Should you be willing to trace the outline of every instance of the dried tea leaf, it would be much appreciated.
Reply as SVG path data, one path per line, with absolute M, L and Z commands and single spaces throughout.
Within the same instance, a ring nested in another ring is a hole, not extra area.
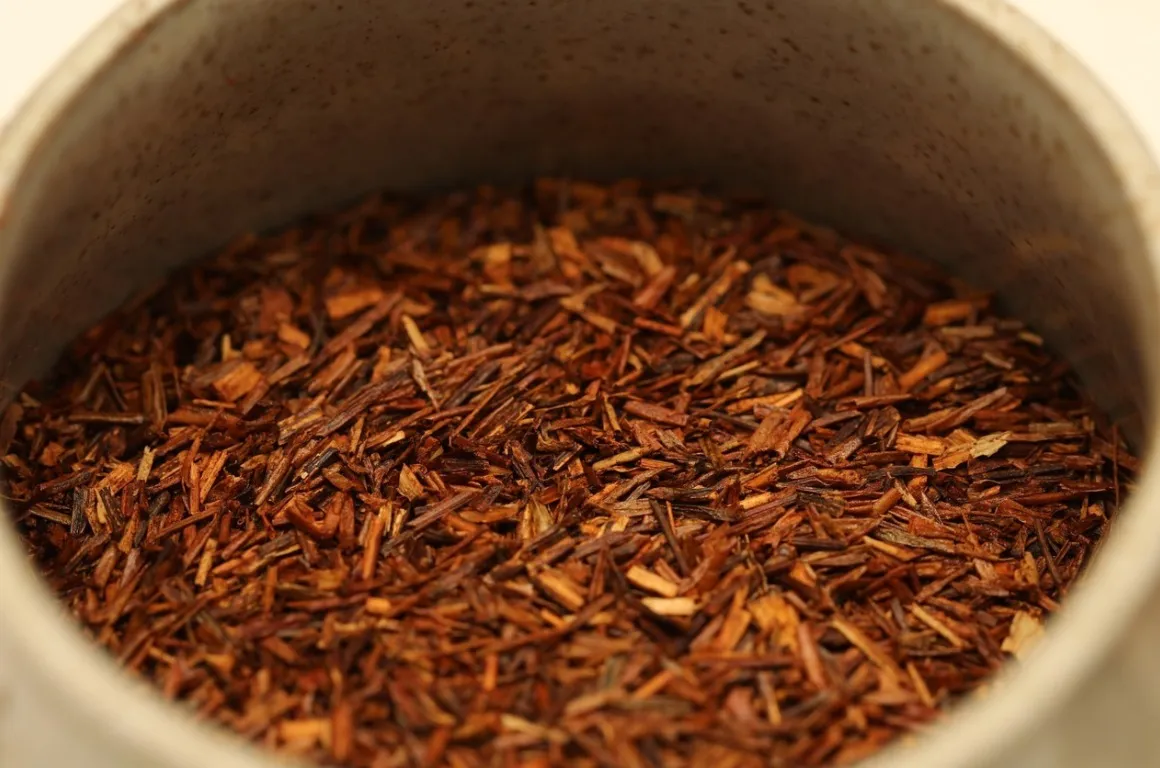
M 916 454 L 921 454 L 933 456 L 941 456 L 947 449 L 947 443 L 944 439 L 930 436 L 903 434 L 898 434 L 895 440 L 895 448 L 900 451 Z
M 753 286 L 746 298 L 746 304 L 752 309 L 763 314 L 773 316 L 790 316 L 801 312 L 803 308 L 798 302 L 794 294 L 772 283 L 766 275 L 758 274 L 753 281 Z
M 992 456 L 1002 449 L 1008 442 L 1011 436 L 1011 432 L 1000 432 L 983 436 L 973 443 L 970 449 L 970 454 L 972 458 L 980 458 Z
M 1029 612 L 1021 611 L 1015 614 L 1008 634 L 1001 646 L 1001 650 L 1024 660 L 1040 640 L 1044 632 L 1044 627 L 1041 620 Z
M 696 601 L 688 597 L 643 597 L 640 602 L 653 613 L 659 616 L 682 617 L 693 616 L 697 611 Z
M 228 402 L 235 402 L 252 391 L 263 383 L 264 378 L 259 370 L 249 361 L 240 358 L 236 358 L 221 365 L 212 378 L 212 387 L 219 396 Z
M 373 285 L 359 285 L 326 298 L 325 303 L 327 314 L 333 320 L 339 320 L 355 314 L 375 305 L 383 299 L 385 294 L 380 287 Z
M 666 598 L 676 597 L 679 592 L 679 585 L 638 565 L 633 565 L 625 575 L 629 582 L 641 588 Z
M 798 652 L 798 628 L 801 622 L 796 609 L 782 596 L 771 593 L 750 602 L 749 609 L 755 621 L 763 631 L 774 636 L 777 647 L 795 654 Z

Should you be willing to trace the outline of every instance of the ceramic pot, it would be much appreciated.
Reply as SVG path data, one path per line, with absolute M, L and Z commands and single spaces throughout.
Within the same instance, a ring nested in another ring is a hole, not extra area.
M 1160 175 L 1123 113 L 1068 53 L 1000 0 L 640 0 L 494 0 L 280 0 L 133 0 L 67 56 L 0 138 L 0 392 L 7 396 L 46 368 L 63 344 L 139 287 L 242 232 L 282 224 L 298 214 L 346 202 L 371 189 L 427 190 L 483 181 L 510 182 L 549 172 L 591 178 L 680 176 L 727 190 L 757 191 L 809 218 L 924 256 L 992 289 L 1072 362 L 1097 400 L 1141 452 L 1153 443 L 1157 428 L 1160 267 Z M 893 747 L 871 762 L 894 767 L 1160 765 L 1160 530 L 1160 468 L 1149 462 L 1114 529 L 1035 653 L 928 732 Z M 225 733 L 196 722 L 121 671 L 78 632 L 30 567 L 12 524 L 0 518 L 0 752 L 11 768 L 54 765 L 255 768 L 272 760 Z

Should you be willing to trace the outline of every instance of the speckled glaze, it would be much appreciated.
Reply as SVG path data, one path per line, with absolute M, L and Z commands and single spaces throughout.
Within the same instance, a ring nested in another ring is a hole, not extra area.
M 739 1 L 389 0 L 137 0 L 127 4 L 63 62 L 0 139 L 0 379 L 7 394 L 44 368 L 62 344 L 134 290 L 237 233 L 267 227 L 380 187 L 414 190 L 527 179 L 535 173 L 682 178 L 753 192 L 850 232 L 928 256 L 991 287 L 1070 358 L 1102 403 L 1139 445 L 1155 444 L 1160 367 L 1154 347 L 1160 286 L 1160 174 L 1118 109 L 1071 57 L 999 0 L 743 0 Z M 1160 766 L 1160 476 L 1151 465 L 1102 552 L 1035 655 L 933 730 L 870 761 L 891 768 Z M 79 635 L 26 564 L 13 529 L 0 523 L 0 756 L 12 768 L 54 765 L 256 768 L 272 761 L 228 735 L 196 724 L 125 675 Z

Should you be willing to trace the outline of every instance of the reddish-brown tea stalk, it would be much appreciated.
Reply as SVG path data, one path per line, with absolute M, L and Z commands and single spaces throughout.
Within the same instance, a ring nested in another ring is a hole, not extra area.
M 648 193 L 628 181 L 609 188 L 544 180 L 524 199 L 484 190 L 416 205 L 378 199 L 268 237 L 247 238 L 139 299 L 77 341 L 48 382 L 19 396 L 0 424 L 8 487 L 30 547 L 50 582 L 99 644 L 202 716 L 282 752 L 347 766 L 451 765 L 804 766 L 852 762 L 927 721 L 1033 642 L 1105 527 L 1137 463 L 1065 380 L 1065 369 L 1022 324 L 991 315 L 987 299 L 916 263 L 859 246 L 760 206 L 732 205 L 694 194 Z

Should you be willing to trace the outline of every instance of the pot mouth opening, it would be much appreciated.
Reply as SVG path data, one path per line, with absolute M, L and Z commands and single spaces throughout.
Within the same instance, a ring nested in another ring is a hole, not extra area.
M 1145 441 L 1147 450 L 1139 484 L 1114 523 L 1107 539 L 1059 616 L 1052 621 L 1043 643 L 1023 665 L 1010 664 L 996 677 L 994 688 L 986 698 L 972 695 L 929 732 L 908 745 L 894 744 L 866 762 L 868 766 L 911 768 L 933 764 L 968 766 L 995 755 L 1061 705 L 1058 701 L 1032 706 L 1064 696 L 1092 672 L 1156 585 L 1160 570 L 1160 514 L 1147 508 L 1160 494 L 1160 474 L 1151 455 L 1160 441 L 1160 416 L 1153 401 Z M 276 766 L 282 762 L 219 728 L 200 724 L 160 698 L 151 686 L 132 681 L 103 651 L 85 639 L 32 569 L 10 524 L 0 524 L 0 603 L 12 618 L 4 644 L 40 661 L 58 704 L 72 706 L 88 723 L 134 745 L 166 765 Z M 1014 50 L 1047 87 L 1059 95 L 1100 144 L 1136 209 L 1131 215 L 1147 251 L 1152 295 L 1160 297 L 1160 172 L 1127 118 L 1084 68 L 1031 21 L 999 0 L 940 0 L 941 8 Z M 123 6 L 67 56 L 0 135 L 0 241 L 2 245 L 6 202 L 19 192 L 19 181 L 27 161 L 35 154 L 39 136 L 51 128 L 80 89 L 99 78 L 102 67 L 185 4 L 171 0 L 150 0 Z M 1157 364 L 1149 359 L 1146 378 L 1154 401 L 1160 379 Z M 1158 327 L 1155 304 L 1147 309 L 1147 329 Z

